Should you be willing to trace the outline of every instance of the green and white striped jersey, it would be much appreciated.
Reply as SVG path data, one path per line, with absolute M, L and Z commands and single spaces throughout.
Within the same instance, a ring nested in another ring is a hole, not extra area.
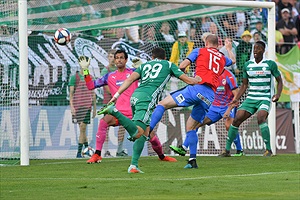
M 274 61 L 270 60 L 263 60 L 259 63 L 256 63 L 254 59 L 250 60 L 244 64 L 243 71 L 243 78 L 247 78 L 249 86 L 248 90 L 248 94 L 246 98 L 249 99 L 257 101 L 264 100 L 271 101 L 271 97 L 273 96 L 274 92 L 274 77 L 276 77 L 280 76 L 280 73 L 278 69 L 277 65 Z

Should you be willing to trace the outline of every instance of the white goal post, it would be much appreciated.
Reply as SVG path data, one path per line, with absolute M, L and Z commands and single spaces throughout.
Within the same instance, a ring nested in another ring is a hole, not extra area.
M 27 23 L 27 0 L 18 0 L 18 4 L 19 12 L 18 17 L 19 21 L 18 25 L 19 35 L 19 59 L 20 65 L 19 63 L 20 79 L 20 165 L 24 166 L 29 165 L 29 120 L 28 122 L 29 116 L 28 91 L 29 90 L 28 85 L 28 43 L 27 28 L 28 30 Z

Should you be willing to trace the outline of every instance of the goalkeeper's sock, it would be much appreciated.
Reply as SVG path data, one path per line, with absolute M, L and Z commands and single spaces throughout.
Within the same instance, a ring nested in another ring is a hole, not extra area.
M 232 125 L 231 125 L 228 131 L 228 135 L 226 141 L 226 148 L 224 148 L 228 151 L 230 151 L 231 147 L 231 145 L 233 141 L 236 137 L 236 136 L 238 133 L 238 127 L 236 127 Z
M 189 143 L 190 157 L 191 158 L 196 158 L 197 150 L 198 136 L 196 130 L 191 130 L 187 132 L 187 135 L 189 135 L 189 140 L 188 138 Z
M 262 134 L 262 138 L 263 138 L 265 145 L 266 143 L 266 148 L 267 150 L 271 150 L 270 141 L 270 133 L 269 128 L 267 123 L 261 123 L 263 124 L 259 124 L 259 127 Z
M 96 134 L 96 148 L 94 149 L 99 150 L 101 151 L 103 147 L 104 142 L 105 142 L 107 131 L 107 129 L 109 126 L 105 120 L 101 119 L 99 124 L 98 126 L 98 130 Z
M 140 157 L 143 150 L 145 141 L 146 141 L 146 136 L 142 135 L 140 138 L 136 139 L 133 145 L 133 153 L 131 161 L 132 166 L 133 165 L 138 166 L 138 161 Z
M 240 136 L 238 132 L 237 135 L 233 142 L 234 142 L 235 146 L 236 146 L 236 150 L 238 151 L 242 151 L 242 145 L 241 147 Z
M 133 137 L 138 133 L 138 129 L 135 123 L 118 111 L 119 110 L 114 109 L 111 113 L 111 115 L 112 115 L 117 118 L 119 122 L 127 131 L 131 137 Z
M 156 152 L 160 159 L 162 159 L 166 156 L 164 156 L 162 146 L 157 136 L 156 135 L 152 138 L 151 138 L 149 142 L 150 142 L 154 151 Z
M 96 154 L 100 156 L 101 156 L 101 151 L 100 150 L 96 150 L 95 153 Z
M 77 153 L 80 154 L 81 154 L 83 146 L 83 144 L 82 143 L 78 143 L 78 149 Z
M 165 108 L 161 105 L 157 105 L 155 109 L 152 114 L 150 124 L 150 133 L 151 133 L 157 124 L 161 119 L 165 111 Z
M 85 142 L 84 145 L 85 148 L 89 147 L 88 142 Z

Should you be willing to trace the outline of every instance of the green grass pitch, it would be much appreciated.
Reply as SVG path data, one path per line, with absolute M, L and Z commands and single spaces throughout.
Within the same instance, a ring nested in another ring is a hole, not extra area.
M 0 167 L 1 172 L 0 193 L 0 199 L 53 199 L 57 200 L 66 199 L 108 199 L 106 200 L 125 199 L 137 200 L 150 199 L 156 200 L 165 199 L 252 199 L 288 199 L 295 200 L 300 199 L 300 155 L 278 155 L 274 157 L 250 156 L 224 158 L 212 156 L 198 156 L 197 161 L 199 169 L 183 169 L 188 157 L 176 157 L 179 162 L 171 163 L 159 161 L 157 157 L 141 157 L 140 162 L 140 169 L 146 173 L 142 174 L 128 174 L 127 169 L 130 163 L 130 157 L 126 158 L 104 158 L 101 164 L 86 164 L 86 159 L 62 160 L 30 160 L 30 166 L 21 166 L 17 165 Z

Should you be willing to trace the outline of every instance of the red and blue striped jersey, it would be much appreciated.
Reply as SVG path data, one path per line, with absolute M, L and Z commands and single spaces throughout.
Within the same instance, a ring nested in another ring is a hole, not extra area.
M 195 76 L 197 75 L 201 77 L 202 81 L 199 83 L 209 85 L 215 92 L 218 86 L 218 78 L 221 74 L 223 71 L 225 66 L 229 66 L 232 64 L 232 60 L 228 58 L 218 51 L 218 49 L 214 48 L 195 48 L 187 58 L 188 59 L 192 62 L 195 62 L 196 67 L 195 70 Z
M 212 105 L 217 106 L 228 106 L 228 105 L 232 100 L 234 96 L 233 95 L 232 90 L 238 88 L 237 81 L 233 73 L 226 69 L 225 69 L 223 73 L 219 76 L 218 81 L 219 79 L 219 86 L 218 86 L 215 94 L 215 98 L 212 104 Z

